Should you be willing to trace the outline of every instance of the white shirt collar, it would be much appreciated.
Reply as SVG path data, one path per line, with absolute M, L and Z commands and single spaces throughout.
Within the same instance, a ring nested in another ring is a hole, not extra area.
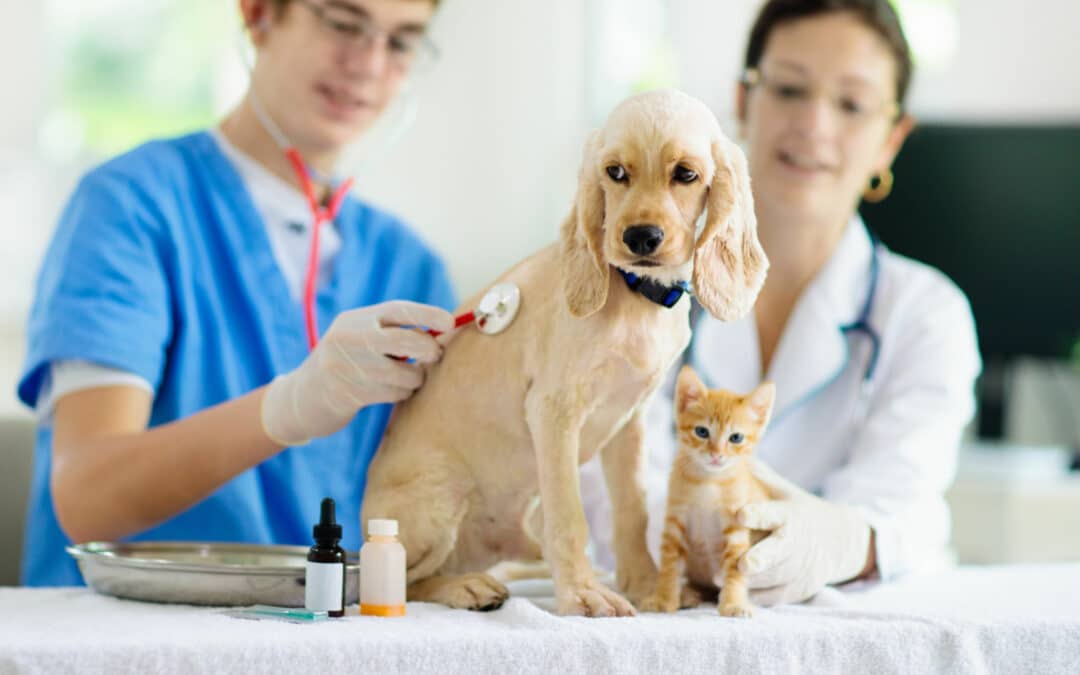
M 239 174 L 248 191 L 257 212 L 265 224 L 271 248 L 292 297 L 298 300 L 302 297 L 310 249 L 309 229 L 314 219 L 305 196 L 295 186 L 275 175 L 258 162 L 232 145 L 217 128 L 210 130 L 211 135 Z M 327 222 L 320 227 L 320 235 L 318 283 L 320 287 L 330 281 L 334 263 L 343 244 L 337 223 Z
M 862 308 L 869 281 L 871 242 L 862 220 L 856 217 L 849 222 L 839 242 L 826 264 L 806 289 L 790 316 L 765 379 L 773 380 L 778 385 L 774 419 L 779 420 L 790 408 L 811 397 L 826 386 L 843 371 L 848 359 L 848 340 L 841 328 L 854 321 Z
M 870 269 L 873 252 L 873 241 L 862 219 L 856 215 L 849 222 L 836 248 L 825 265 L 808 288 L 807 293 L 819 293 L 823 296 L 824 304 L 836 325 L 846 325 L 856 320 L 864 305 L 870 281 Z
M 210 133 L 223 152 L 237 170 L 251 194 L 258 195 L 259 210 L 275 214 L 278 218 L 308 224 L 312 218 L 311 210 L 303 193 L 292 184 L 276 175 L 230 142 L 220 129 L 215 127 L 211 129 Z

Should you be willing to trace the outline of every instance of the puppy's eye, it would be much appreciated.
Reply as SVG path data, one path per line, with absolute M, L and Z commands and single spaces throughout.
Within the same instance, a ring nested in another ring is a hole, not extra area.
M 695 182 L 699 175 L 694 171 L 682 165 L 679 165 L 674 169 L 672 177 L 675 182 L 685 184 L 689 184 Z
M 729 436 L 729 442 L 736 445 L 741 444 L 745 439 L 744 434 L 736 432 Z
M 628 182 L 628 176 L 624 168 L 620 165 L 613 165 L 606 168 L 607 175 L 614 181 L 618 183 L 624 183 Z
M 702 439 L 708 439 L 710 435 L 709 429 L 703 426 L 698 426 L 693 430 L 696 436 Z

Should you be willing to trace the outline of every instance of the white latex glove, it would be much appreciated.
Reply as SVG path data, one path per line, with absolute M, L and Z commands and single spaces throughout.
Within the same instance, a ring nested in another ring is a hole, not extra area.
M 313 438 L 331 434 L 346 425 L 362 407 L 379 403 L 400 401 L 409 397 L 424 381 L 426 365 L 437 362 L 442 357 L 442 346 L 433 336 L 414 328 L 423 327 L 449 334 L 454 328 L 454 316 L 440 308 L 404 301 L 392 301 L 376 305 L 344 312 L 337 317 L 311 353 L 297 369 L 273 379 L 266 392 L 261 407 L 261 420 L 264 430 L 271 439 L 284 446 L 302 445 Z M 417 362 L 411 363 L 393 359 L 390 355 L 409 357 Z
M 763 463 L 754 460 L 752 472 L 768 489 L 773 500 L 744 506 L 737 516 L 739 523 L 748 527 L 772 532 L 745 554 L 739 564 L 740 571 L 747 575 L 752 601 L 761 606 L 801 602 L 816 594 L 826 585 L 853 580 L 866 566 L 871 539 L 871 527 L 853 507 L 828 502 L 805 491 L 777 474 Z

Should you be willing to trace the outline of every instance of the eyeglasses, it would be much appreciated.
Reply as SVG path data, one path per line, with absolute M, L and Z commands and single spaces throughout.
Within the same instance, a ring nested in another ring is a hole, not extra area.
M 869 92 L 847 93 L 826 90 L 822 85 L 809 82 L 795 75 L 766 76 L 758 69 L 752 68 L 747 70 L 741 81 L 747 88 L 762 87 L 769 100 L 779 108 L 786 110 L 796 110 L 821 97 L 825 98 L 841 123 L 847 128 L 861 128 L 871 121 L 883 115 L 887 116 L 890 120 L 896 120 L 901 115 L 901 107 L 896 101 L 878 97 Z
M 439 55 L 438 49 L 425 32 L 411 28 L 390 32 L 378 26 L 373 19 L 353 6 L 332 0 L 322 5 L 312 0 L 300 0 L 313 14 L 342 48 L 365 50 L 370 49 L 379 37 L 385 36 L 385 50 L 390 64 L 398 72 L 421 70 L 435 62 Z

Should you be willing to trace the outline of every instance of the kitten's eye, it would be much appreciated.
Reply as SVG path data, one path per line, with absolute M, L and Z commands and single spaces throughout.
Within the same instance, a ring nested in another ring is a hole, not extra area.
M 708 439 L 710 434 L 708 428 L 701 426 L 697 426 L 694 430 L 695 435 L 702 439 Z
M 729 435 L 729 441 L 732 443 L 737 445 L 742 443 L 745 439 L 742 433 L 737 432 Z
M 690 184 L 696 181 L 699 175 L 694 171 L 682 165 L 679 165 L 674 169 L 672 177 L 675 182 L 686 184 Z
M 607 175 L 614 181 L 618 183 L 624 183 L 628 182 L 628 175 L 624 168 L 620 165 L 613 165 L 606 168 Z

